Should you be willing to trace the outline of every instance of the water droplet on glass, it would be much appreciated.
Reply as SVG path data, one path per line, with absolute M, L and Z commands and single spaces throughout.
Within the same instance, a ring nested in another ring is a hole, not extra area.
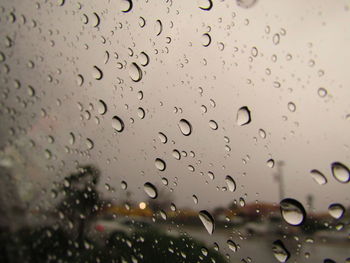
M 259 129 L 259 136 L 263 139 L 267 138 L 266 137 L 266 133 L 263 129 Z
M 346 166 L 339 162 L 335 162 L 331 164 L 332 173 L 333 177 L 338 181 L 342 183 L 348 183 L 350 179 L 350 172 L 348 168 Z
M 275 45 L 278 45 L 280 42 L 280 35 L 277 33 L 273 35 L 273 39 L 272 40 Z
M 336 204 L 331 204 L 328 208 L 329 213 L 333 218 L 338 219 L 342 218 L 342 217 L 344 214 L 345 210 L 344 206 L 338 203 L 334 203 Z
M 236 252 L 238 248 L 235 242 L 231 240 L 227 240 L 227 244 L 230 250 L 234 252 Z
M 156 187 L 152 184 L 148 182 L 144 184 L 144 190 L 147 195 L 151 198 L 153 199 L 157 198 L 157 191 Z
M 127 13 L 131 11 L 133 7 L 133 3 L 132 0 L 123 0 L 122 3 L 122 9 L 121 9 L 123 13 Z
M 165 211 L 164 210 L 160 210 L 160 214 L 163 220 L 167 220 L 167 215 Z
M 94 13 L 94 19 L 95 17 L 94 21 L 95 20 L 93 25 L 94 27 L 98 27 L 100 23 L 100 18 L 97 13 L 94 12 L 93 15 Z
M 305 209 L 304 208 L 301 203 L 294 199 L 288 198 L 284 199 L 280 202 L 280 207 L 281 213 L 283 218 L 288 224 L 296 226 L 300 225 L 304 222 L 306 215 Z
M 139 107 L 137 111 L 137 114 L 140 119 L 143 119 L 145 116 L 145 112 L 143 108 Z
M 258 53 L 258 49 L 256 47 L 252 47 L 251 51 L 251 55 L 254 57 L 257 57 Z
M 94 66 L 93 69 L 92 75 L 94 79 L 99 80 L 101 80 L 103 76 L 103 73 L 101 69 L 96 66 Z
M 272 246 L 272 250 L 275 257 L 279 262 L 283 263 L 287 261 L 289 259 L 290 255 L 289 251 L 287 250 L 282 242 L 283 241 L 277 240 L 273 242 Z
M 250 8 L 255 5 L 255 2 L 256 4 L 257 0 L 236 0 L 237 5 L 243 8 Z
M 167 143 L 167 138 L 165 134 L 161 132 L 159 132 L 158 135 L 160 141 L 162 141 L 160 142 L 164 144 Z
M 192 195 L 193 200 L 195 204 L 198 204 L 198 197 L 196 195 Z
M 162 33 L 163 27 L 162 22 L 160 20 L 156 20 L 154 29 L 157 36 L 158 36 Z
M 290 112 L 295 112 L 296 110 L 296 106 L 293 102 L 289 102 L 288 104 L 288 108 Z
M 319 171 L 315 169 L 314 169 L 310 171 L 310 173 L 312 177 L 313 180 L 320 185 L 323 185 L 327 183 L 327 180 L 325 176 Z
M 135 63 L 131 63 L 130 67 L 129 68 L 129 75 L 131 79 L 135 82 L 139 82 L 142 78 L 142 71 L 139 66 Z
M 213 6 L 212 0 L 197 0 L 199 7 L 202 10 L 207 11 L 211 10 L 211 9 Z
M 155 164 L 156 168 L 160 171 L 164 171 L 166 169 L 166 165 L 165 161 L 161 160 L 163 159 L 157 158 L 155 160 Z
M 201 42 L 204 47 L 208 47 L 211 43 L 211 37 L 208 33 L 204 33 L 206 34 L 203 34 L 201 38 Z
M 88 149 L 93 149 L 94 145 L 93 141 L 91 139 L 87 138 L 86 141 L 86 145 Z
M 192 130 L 192 126 L 187 120 L 183 119 L 182 118 L 179 122 L 178 126 L 183 135 L 188 136 L 191 134 Z
M 128 187 L 126 182 L 124 180 L 123 182 L 122 180 L 121 185 L 122 190 L 126 190 L 127 188 Z
M 112 127 L 118 132 L 122 132 L 124 129 L 124 123 L 118 116 L 114 116 L 112 119 Z
M 139 56 L 139 61 L 141 66 L 147 66 L 149 63 L 149 57 L 145 52 L 141 52 Z
M 210 120 L 209 123 L 209 127 L 213 130 L 217 130 L 218 129 L 218 125 L 214 120 Z
M 236 119 L 237 125 L 242 126 L 250 123 L 251 121 L 251 117 L 250 110 L 245 106 L 244 106 L 240 108 L 237 113 L 237 117 Z
M 179 151 L 175 149 L 174 149 L 172 153 L 173 157 L 178 160 L 182 159 L 181 158 L 181 155 Z
M 210 213 L 205 210 L 203 210 L 199 212 L 199 218 L 207 231 L 210 235 L 212 235 L 214 231 L 215 227 L 215 223 L 213 218 Z
M 99 100 L 98 103 L 97 108 L 98 112 L 100 115 L 104 115 L 105 114 L 107 110 L 107 106 L 105 102 L 103 100 Z
M 234 192 L 236 189 L 236 184 L 234 180 L 231 176 L 227 175 L 225 179 L 225 181 L 227 185 L 229 191 Z
M 323 98 L 327 95 L 327 90 L 325 88 L 321 87 L 322 88 L 319 88 L 317 92 L 320 97 Z

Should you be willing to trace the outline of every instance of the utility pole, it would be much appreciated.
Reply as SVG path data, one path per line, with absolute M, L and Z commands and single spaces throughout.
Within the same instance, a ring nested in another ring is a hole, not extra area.
M 275 180 L 278 182 L 279 194 L 279 196 L 280 200 L 284 199 L 285 194 L 284 191 L 284 186 L 283 175 L 282 168 L 284 165 L 284 161 L 279 160 L 276 164 L 277 166 L 277 171 L 274 175 Z

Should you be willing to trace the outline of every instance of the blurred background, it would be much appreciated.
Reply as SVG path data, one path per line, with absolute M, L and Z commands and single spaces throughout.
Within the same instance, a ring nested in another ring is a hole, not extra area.
M 93 1 L 45 0 L 2 0 L 0 7 L 0 262 L 124 262 L 350 262 L 350 197 L 349 192 L 350 170 L 350 95 L 348 70 L 350 66 L 350 1 L 312 0 L 306 1 L 240 0 L 106 0 Z

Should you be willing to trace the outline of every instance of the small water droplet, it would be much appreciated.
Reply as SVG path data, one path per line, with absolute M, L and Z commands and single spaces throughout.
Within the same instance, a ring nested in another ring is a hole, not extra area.
M 258 49 L 256 47 L 252 47 L 251 51 L 251 55 L 254 57 L 257 57 L 258 53 Z
M 321 87 L 322 88 L 319 88 L 317 92 L 319 96 L 319 97 L 324 98 L 327 94 L 327 90 L 325 88 Z
M 192 195 L 193 200 L 195 204 L 198 204 L 198 197 L 196 195 Z
M 212 235 L 214 231 L 215 227 L 215 223 L 213 218 L 210 213 L 205 210 L 203 210 L 199 212 L 199 218 L 207 231 L 210 235 Z
M 296 110 L 296 106 L 293 102 L 289 102 L 288 104 L 288 108 L 290 112 L 295 112 Z
M 280 42 L 280 35 L 277 33 L 273 35 L 273 39 L 272 40 L 275 45 L 278 45 Z
M 243 8 L 248 8 L 246 9 L 250 8 L 256 4 L 257 0 L 236 0 L 237 5 Z

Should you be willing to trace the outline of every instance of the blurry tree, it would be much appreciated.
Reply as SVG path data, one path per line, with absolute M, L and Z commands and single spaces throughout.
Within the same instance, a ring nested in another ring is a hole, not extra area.
M 97 214 L 103 203 L 97 190 L 96 189 L 99 179 L 100 174 L 98 170 L 92 166 L 84 166 L 78 169 L 78 172 L 71 174 L 64 179 L 60 189 L 64 196 L 60 203 L 57 205 L 57 210 L 61 218 L 68 220 L 68 226 L 73 229 L 73 233 L 75 233 L 78 240 L 82 241 L 84 237 L 84 234 L 88 228 L 89 224 Z

